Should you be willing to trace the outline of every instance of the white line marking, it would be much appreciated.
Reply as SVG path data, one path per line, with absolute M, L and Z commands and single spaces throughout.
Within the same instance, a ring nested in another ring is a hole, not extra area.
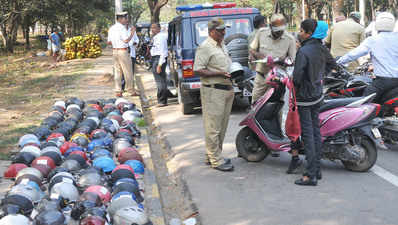
M 395 175 L 379 166 L 375 165 L 371 168 L 371 170 L 372 172 L 385 180 L 398 187 L 398 176 Z

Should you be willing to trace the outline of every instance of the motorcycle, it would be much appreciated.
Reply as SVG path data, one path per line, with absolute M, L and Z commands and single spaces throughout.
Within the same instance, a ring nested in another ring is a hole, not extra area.
M 150 48 L 152 47 L 150 42 L 150 38 L 148 37 L 144 37 L 140 42 L 138 49 L 136 58 L 137 62 L 140 65 L 144 65 L 148 71 L 149 69 L 150 71 L 152 64 L 151 66 L 151 61 Z
M 332 160 L 341 160 L 345 168 L 352 171 L 362 172 L 367 171 L 374 165 L 377 159 L 377 154 L 376 143 L 382 139 L 378 128 L 381 122 L 378 116 L 380 106 L 368 102 L 374 95 L 365 97 L 357 98 L 347 98 L 331 100 L 326 100 L 321 107 L 319 118 L 320 122 L 320 129 L 323 141 L 322 158 Z M 252 109 L 246 117 L 239 125 L 244 127 L 239 132 L 236 138 L 236 146 L 239 156 L 250 162 L 259 162 L 266 158 L 270 152 L 289 152 L 291 149 L 291 141 L 283 135 L 278 115 L 284 103 L 281 99 L 285 92 L 285 85 L 289 79 L 289 75 L 283 67 L 291 67 L 292 63 L 275 60 L 271 65 L 271 70 L 267 80 L 272 85 L 264 95 L 253 105 Z M 299 149 L 299 153 L 303 154 L 303 149 Z M 276 77 L 280 78 L 277 81 L 272 80 Z

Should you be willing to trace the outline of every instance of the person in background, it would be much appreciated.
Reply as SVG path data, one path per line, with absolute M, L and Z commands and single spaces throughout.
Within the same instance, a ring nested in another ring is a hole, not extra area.
M 322 45 L 322 41 L 327 35 L 328 26 L 326 22 L 322 21 L 317 21 L 313 19 L 306 19 L 301 24 L 301 28 L 299 36 L 301 41 L 301 46 L 297 53 L 293 74 L 293 81 L 296 93 L 296 97 L 302 132 L 301 136 L 304 146 L 307 163 L 306 170 L 302 177 L 294 182 L 298 185 L 304 185 L 317 186 L 317 180 L 322 178 L 320 167 L 321 152 L 322 148 L 322 143 L 319 125 L 319 112 L 321 103 L 323 99 L 323 93 L 322 80 L 323 76 L 337 65 L 326 47 Z
M 139 39 L 136 32 L 134 32 L 134 36 L 133 37 L 130 41 L 129 43 L 130 53 L 132 63 L 132 67 L 133 77 L 135 76 L 135 72 L 136 54 L 136 47 L 137 47 L 139 43 Z M 135 29 L 134 27 L 130 27 L 128 31 L 130 34 L 131 30 L 131 29 Z M 135 79 L 134 77 L 133 80 Z
M 132 70 L 132 66 L 131 58 L 128 52 L 128 44 L 133 37 L 135 33 L 135 28 L 131 29 L 130 34 L 127 29 L 126 24 L 128 23 L 127 12 L 116 13 L 117 22 L 109 29 L 108 34 L 108 45 L 112 45 L 113 51 L 113 58 L 115 70 L 115 87 L 116 97 L 122 97 L 122 74 L 123 72 L 126 83 L 126 91 L 129 96 L 138 96 L 135 90 L 134 79 Z
M 161 27 L 159 23 L 155 23 L 151 25 L 151 30 L 153 37 L 153 42 L 152 47 L 150 51 L 152 58 L 152 71 L 156 82 L 157 88 L 157 93 L 158 107 L 164 107 L 168 105 L 168 97 L 170 97 L 170 92 L 167 87 L 167 76 L 166 71 L 168 51 L 167 40 L 168 38 L 167 33 L 161 32 Z
M 56 63 L 57 63 L 60 51 L 61 41 L 56 28 L 55 28 L 51 34 L 50 34 L 49 38 L 51 42 L 51 49 L 53 61 L 54 65 L 53 63 L 52 67 L 56 67 Z
M 249 34 L 247 39 L 248 41 L 248 42 L 249 47 L 251 43 L 259 30 L 266 27 L 266 22 L 265 17 L 261 15 L 256 15 L 258 16 L 255 16 L 253 21 L 254 31 Z M 254 58 L 251 54 L 249 49 L 249 67 L 251 70 L 255 70 L 255 63 L 252 63 L 250 62 L 254 60 Z
M 331 29 L 325 41 L 325 45 L 330 46 L 331 55 L 336 58 L 342 56 L 348 52 L 359 46 L 361 42 L 365 39 L 365 31 L 364 27 L 360 24 L 360 20 L 361 16 L 359 12 L 351 12 L 349 18 L 343 21 L 336 23 Z M 349 65 L 348 70 L 353 71 L 359 66 L 359 62 L 355 61 Z

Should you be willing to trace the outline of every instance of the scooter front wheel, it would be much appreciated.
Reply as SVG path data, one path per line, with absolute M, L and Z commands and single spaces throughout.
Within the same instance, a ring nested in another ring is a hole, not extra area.
M 246 161 L 251 162 L 259 162 L 263 160 L 267 157 L 270 152 L 270 150 L 260 141 L 255 133 L 248 127 L 243 127 L 239 132 L 236 138 L 236 146 L 238 153 L 238 155 L 246 160 Z

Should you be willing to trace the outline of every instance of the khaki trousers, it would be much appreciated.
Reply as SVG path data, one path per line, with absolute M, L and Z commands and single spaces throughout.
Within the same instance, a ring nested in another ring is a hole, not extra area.
M 254 81 L 254 85 L 252 93 L 252 104 L 253 104 L 260 98 L 265 94 L 269 87 L 266 83 L 266 77 L 264 78 L 261 74 L 257 73 L 257 74 Z
M 113 58 L 115 70 L 115 74 L 114 78 L 115 82 L 115 92 L 122 92 L 122 73 L 123 71 L 125 82 L 125 90 L 130 93 L 135 92 L 135 80 L 133 76 L 132 65 L 131 58 L 127 50 L 120 50 L 114 49 L 113 52 Z
M 209 87 L 204 87 L 202 84 L 201 91 L 201 95 L 202 111 L 205 133 L 205 140 L 207 157 L 213 167 L 216 167 L 224 163 L 223 157 L 221 156 L 223 145 L 223 143 L 228 125 L 230 115 L 234 98 L 234 94 L 233 90 L 222 90 Z

